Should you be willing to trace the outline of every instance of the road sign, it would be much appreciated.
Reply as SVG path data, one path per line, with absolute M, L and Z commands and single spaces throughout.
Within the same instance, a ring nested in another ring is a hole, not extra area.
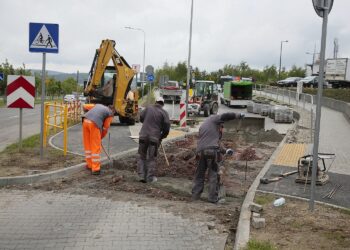
M 137 73 L 141 72 L 140 71 L 140 64 L 133 64 L 132 67 L 133 70 Z
M 154 73 L 154 67 L 151 65 L 147 65 L 145 69 L 146 73 L 149 75 L 153 75 Z
M 314 8 L 318 16 L 323 17 L 324 17 L 324 8 L 327 8 L 328 10 L 328 14 L 329 14 L 332 8 L 333 4 L 333 0 L 312 0 Z
M 147 80 L 151 82 L 155 81 L 154 80 L 154 75 L 152 74 L 148 74 L 147 76 Z
M 7 80 L 7 107 L 10 108 L 29 108 L 33 109 L 34 107 L 35 89 L 35 77 L 31 76 L 12 75 L 8 75 Z
M 34 23 L 33 23 L 29 23 L 29 50 L 30 52 L 53 53 L 58 53 L 59 49 L 59 25 L 57 24 Z
M 0 81 L 4 80 L 4 74 L 2 73 L 0 73 Z

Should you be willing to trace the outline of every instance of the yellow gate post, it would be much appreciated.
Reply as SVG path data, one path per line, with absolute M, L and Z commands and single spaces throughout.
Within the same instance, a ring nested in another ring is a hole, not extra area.
M 66 157 L 67 151 L 67 120 L 68 108 L 66 104 L 64 107 L 64 126 L 63 124 L 64 136 L 63 140 L 64 148 L 64 154 Z

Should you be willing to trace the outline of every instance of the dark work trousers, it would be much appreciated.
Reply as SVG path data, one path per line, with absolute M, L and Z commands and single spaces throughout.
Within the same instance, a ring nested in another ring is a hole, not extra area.
M 206 170 L 208 169 L 208 201 L 214 203 L 218 201 L 218 172 L 217 155 L 218 151 L 215 149 L 207 149 L 209 150 L 204 150 L 200 152 L 200 159 L 196 171 L 192 191 L 192 199 L 195 200 L 199 199 L 204 188 L 204 182 Z
M 156 166 L 156 159 L 159 141 L 157 138 L 140 138 L 139 141 L 139 146 L 138 150 L 139 156 L 137 167 L 138 174 L 140 178 L 147 182 L 151 182 L 155 176 Z

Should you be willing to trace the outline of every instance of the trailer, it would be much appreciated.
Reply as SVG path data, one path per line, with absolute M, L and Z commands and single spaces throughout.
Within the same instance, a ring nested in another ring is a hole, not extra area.
M 230 81 L 224 83 L 224 103 L 228 106 L 247 106 L 248 102 L 252 100 L 253 89 L 253 85 L 251 81 Z
M 182 91 L 180 87 L 179 88 L 179 83 L 176 81 L 167 81 L 160 85 L 160 87 L 159 91 L 161 98 L 162 96 L 165 101 L 173 101 L 179 103 L 181 99 L 182 95 Z
M 332 85 L 332 88 L 349 88 L 350 86 L 350 70 L 349 59 L 347 58 L 335 58 L 333 59 L 327 59 L 325 70 L 325 81 Z

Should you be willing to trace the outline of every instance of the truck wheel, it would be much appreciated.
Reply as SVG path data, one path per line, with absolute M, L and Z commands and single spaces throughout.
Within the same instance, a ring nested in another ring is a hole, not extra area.
M 204 113 L 204 117 L 208 117 L 209 115 L 209 106 L 210 105 L 206 104 L 203 109 Z
M 120 123 L 130 125 L 135 125 L 135 119 L 132 118 L 119 116 Z
M 214 103 L 212 106 L 211 111 L 210 109 L 210 114 L 217 114 L 218 110 L 218 106 L 217 103 Z

